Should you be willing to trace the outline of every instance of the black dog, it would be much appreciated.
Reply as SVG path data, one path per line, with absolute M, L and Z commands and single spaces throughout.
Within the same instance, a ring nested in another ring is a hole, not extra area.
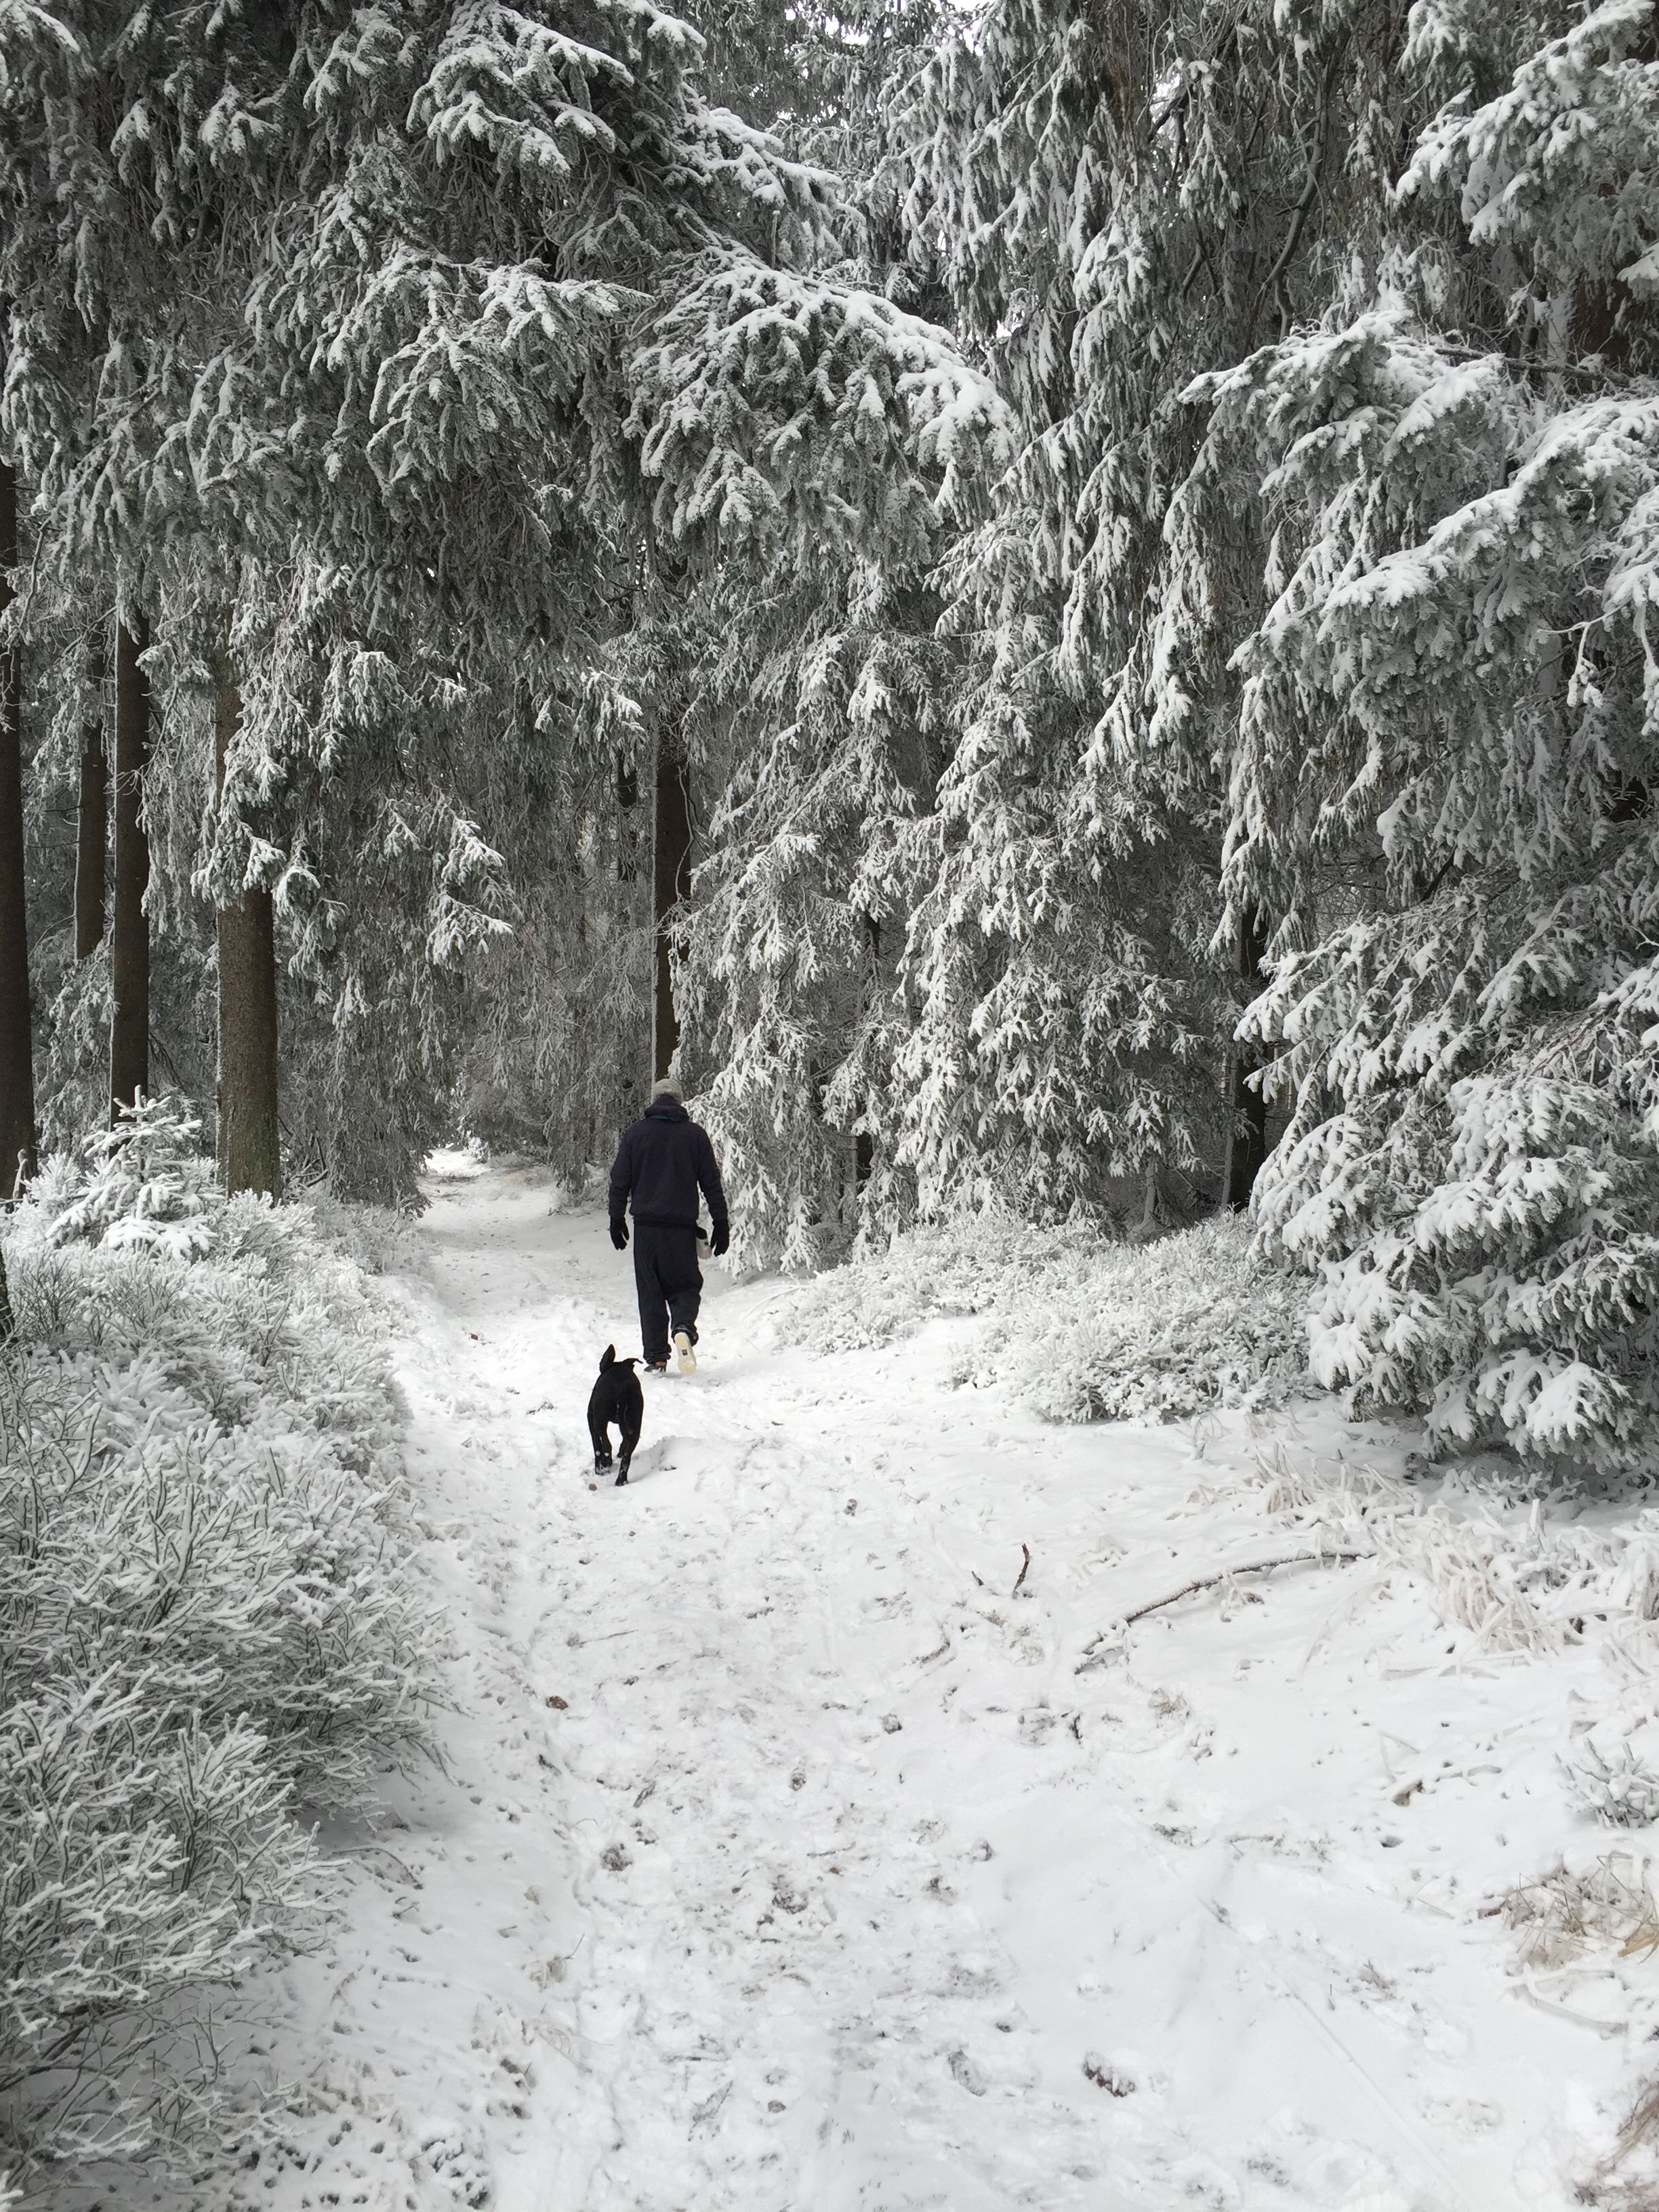
M 587 1419 L 593 1446 L 596 1474 L 609 1471 L 612 1462 L 609 1428 L 613 1422 L 621 1432 L 621 1445 L 616 1487 L 627 1484 L 632 1455 L 639 1441 L 643 1416 L 643 1395 L 633 1358 L 617 1360 L 613 1346 L 608 1346 L 602 1357 L 599 1374 L 588 1403 Z

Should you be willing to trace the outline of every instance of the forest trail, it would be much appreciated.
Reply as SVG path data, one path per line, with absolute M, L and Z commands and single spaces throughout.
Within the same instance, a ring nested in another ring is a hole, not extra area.
M 441 1186 L 419 1232 L 431 1255 L 402 1358 L 418 1509 L 456 1621 L 455 1705 L 441 1727 L 450 1775 L 413 1778 L 330 1953 L 289 1970 L 284 2002 L 312 2053 L 287 2146 L 248 2178 L 238 2206 L 499 2207 L 504 2212 L 989 2212 L 1010 2206 L 1302 2212 L 1473 2212 L 1570 2203 L 1563 2112 L 1600 2093 L 1594 2035 L 1515 2001 L 1502 1933 L 1453 1903 L 1452 1854 L 1490 1814 L 1449 1784 L 1400 1812 L 1389 1746 L 1447 1725 L 1463 1759 L 1507 1721 L 1512 1675 L 1441 1681 L 1427 1718 L 1414 1668 L 1378 1667 L 1379 1609 L 1346 1633 L 1356 1570 L 1266 1577 L 1261 1606 L 1176 1607 L 1135 1630 L 1126 1662 L 1087 1663 L 1097 1630 L 1206 1567 L 1273 1553 L 1259 1511 L 1193 1499 L 1201 1470 L 1183 1431 L 1045 1430 L 994 1396 L 948 1387 L 954 1324 L 840 1360 L 776 1343 L 768 1316 L 792 1291 L 709 1276 L 702 1372 L 648 1383 L 645 1433 L 628 1490 L 590 1490 L 583 1408 L 600 1349 L 636 1344 L 629 1271 L 595 1215 L 552 1212 L 544 1182 L 510 1168 Z

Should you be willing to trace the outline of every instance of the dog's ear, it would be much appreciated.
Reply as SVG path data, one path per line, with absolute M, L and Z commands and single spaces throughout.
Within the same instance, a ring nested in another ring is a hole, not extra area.
M 616 1364 L 614 1344 L 605 1347 L 599 1364 L 601 1374 Z

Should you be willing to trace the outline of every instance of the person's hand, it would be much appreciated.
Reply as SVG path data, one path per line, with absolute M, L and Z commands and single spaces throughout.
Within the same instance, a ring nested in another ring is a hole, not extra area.
M 629 1243 L 629 1231 L 625 1220 L 620 1218 L 613 1218 L 610 1223 L 610 1237 L 614 1248 L 619 1252 L 626 1249 Z
M 729 1224 L 722 1223 L 714 1227 L 712 1236 L 710 1248 L 713 1256 L 725 1255 L 728 1249 L 730 1240 Z

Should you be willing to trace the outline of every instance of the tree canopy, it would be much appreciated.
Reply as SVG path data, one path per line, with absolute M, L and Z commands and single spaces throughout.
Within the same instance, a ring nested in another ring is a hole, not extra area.
M 1498 7 L 1452 0 L 1179 0 L 1103 11 L 1056 0 L 864 5 L 830 18 L 747 0 L 671 16 L 639 0 L 247 5 L 13 3 L 0 11 L 4 460 L 19 514 L 1 629 L 17 800 L 0 772 L 0 863 L 21 919 L 0 938 L 0 1018 L 31 1029 L 4 1127 L 68 1141 L 105 1095 L 112 960 L 76 938 L 71 873 L 102 865 L 112 678 L 143 727 L 142 906 L 151 953 L 147 1021 L 163 1081 L 230 1114 L 239 992 L 264 988 L 290 1174 L 404 1204 L 433 1138 L 463 1126 L 586 1170 L 670 1054 L 727 1156 L 739 1261 L 808 1265 L 963 1205 L 1146 1229 L 1248 1201 L 1264 1255 L 1305 1277 L 1316 1367 L 1370 1403 L 1422 1407 L 1443 1443 L 1624 1458 L 1652 1443 L 1656 1297 L 1654 575 L 1659 50 L 1650 0 Z

